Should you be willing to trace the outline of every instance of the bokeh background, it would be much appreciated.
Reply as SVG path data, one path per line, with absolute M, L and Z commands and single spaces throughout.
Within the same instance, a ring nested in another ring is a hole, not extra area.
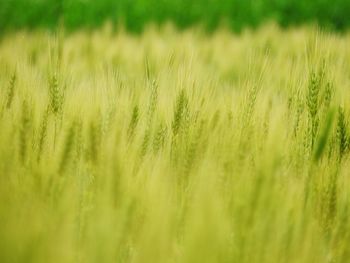
M 237 32 L 246 27 L 256 27 L 267 21 L 275 21 L 283 27 L 304 24 L 315 24 L 330 30 L 343 31 L 350 27 L 350 0 L 219 0 L 97 0 L 0 0 L 0 32 L 20 29 L 47 28 L 51 29 L 63 23 L 67 30 L 74 30 L 84 28 L 94 28 L 102 25 L 107 21 L 112 21 L 114 25 L 121 25 L 132 32 L 140 32 L 147 25 L 151 23 L 158 25 L 170 21 L 179 28 L 185 28 L 195 25 L 199 25 L 209 31 L 214 30 L 219 26 L 223 25 Z

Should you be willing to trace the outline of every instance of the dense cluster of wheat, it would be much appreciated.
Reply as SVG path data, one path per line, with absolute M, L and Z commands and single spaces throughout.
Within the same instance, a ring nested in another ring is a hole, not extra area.
M 236 36 L 222 30 L 209 36 L 195 30 L 179 33 L 167 27 L 160 31 L 150 29 L 138 37 L 123 32 L 113 33 L 107 27 L 103 30 L 66 35 L 63 31 L 53 35 L 41 32 L 17 33 L 1 38 L 0 47 L 0 262 L 237 262 L 241 263 L 304 262 L 348 262 L 350 255 L 350 161 L 350 108 L 350 35 L 339 36 L 321 33 L 314 29 L 302 29 L 283 31 L 270 26 L 255 32 L 246 32 Z

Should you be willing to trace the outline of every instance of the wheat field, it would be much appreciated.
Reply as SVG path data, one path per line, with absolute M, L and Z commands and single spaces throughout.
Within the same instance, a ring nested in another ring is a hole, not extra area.
M 350 140 L 350 34 L 324 33 L 313 27 L 280 30 L 276 25 L 267 25 L 256 31 L 246 30 L 237 36 L 222 28 L 210 35 L 194 28 L 180 32 L 168 25 L 158 29 L 150 27 L 140 35 L 133 35 L 121 29 L 115 32 L 108 25 L 98 30 L 67 33 L 61 29 L 54 33 L 39 31 L 10 33 L 0 39 L 0 262 L 151 262 L 165 262 L 312 263 L 347 263 L 350 257 L 350 164 L 349 160 Z

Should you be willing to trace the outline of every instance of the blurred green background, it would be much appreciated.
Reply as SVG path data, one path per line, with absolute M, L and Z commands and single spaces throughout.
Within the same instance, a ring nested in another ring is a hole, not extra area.
M 72 30 L 83 28 L 90 28 L 102 25 L 106 20 L 110 20 L 117 24 L 122 23 L 128 30 L 137 32 L 142 30 L 150 21 L 160 25 L 166 21 L 172 21 L 177 27 L 182 28 L 199 24 L 211 31 L 223 22 L 236 32 L 247 26 L 255 27 L 268 20 L 273 20 L 284 26 L 315 23 L 325 28 L 336 30 L 344 30 L 350 26 L 350 0 L 0 0 L 0 32 L 24 28 L 53 28 L 62 21 L 67 29 Z

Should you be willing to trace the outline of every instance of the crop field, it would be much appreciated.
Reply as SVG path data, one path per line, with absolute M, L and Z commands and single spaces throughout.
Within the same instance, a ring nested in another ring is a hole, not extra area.
M 209 34 L 196 27 L 180 31 L 169 25 L 149 28 L 137 35 L 121 29 L 115 32 L 107 23 L 102 29 L 68 32 L 63 28 L 51 33 L 43 30 L 17 31 L 2 36 L 0 43 L 0 263 L 101 262 L 168 262 L 307 263 L 348 263 L 350 256 L 350 48 L 350 34 L 327 33 L 312 27 L 281 29 L 274 24 L 268 24 L 255 31 L 243 30 L 239 35 L 221 28 Z

